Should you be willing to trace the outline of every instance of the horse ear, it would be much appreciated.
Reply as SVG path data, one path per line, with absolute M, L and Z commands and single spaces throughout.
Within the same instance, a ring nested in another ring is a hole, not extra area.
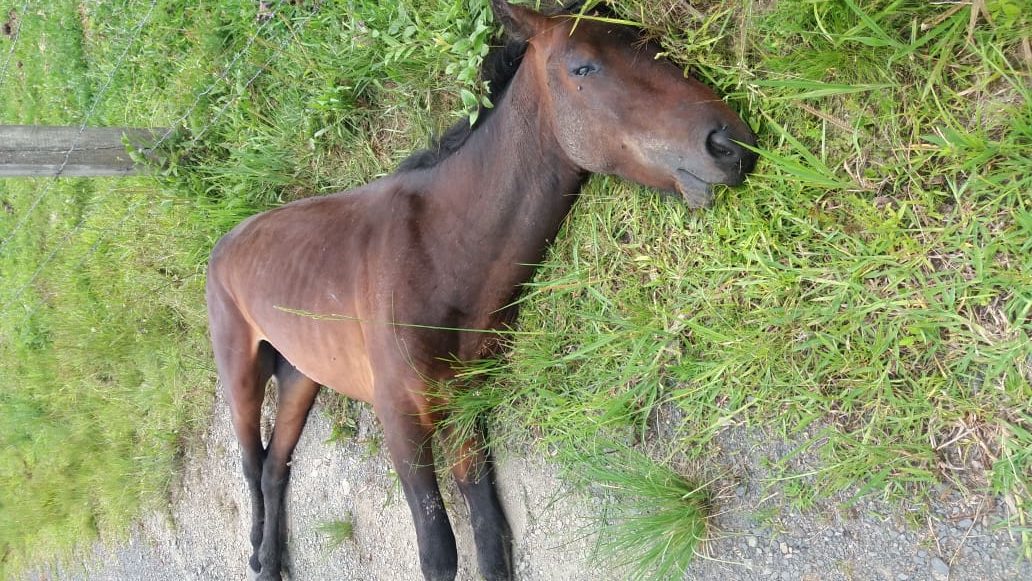
M 526 41 L 546 28 L 548 20 L 546 16 L 533 10 L 519 6 L 509 4 L 507 0 L 491 0 L 492 11 L 495 17 L 502 25 L 508 35 L 517 40 Z

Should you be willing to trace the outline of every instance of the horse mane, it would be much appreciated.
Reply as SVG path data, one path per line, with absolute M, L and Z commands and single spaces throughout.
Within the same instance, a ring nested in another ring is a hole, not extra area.
M 527 48 L 527 41 L 515 39 L 503 32 L 502 43 L 491 47 L 481 66 L 480 79 L 486 82 L 488 87 L 488 99 L 493 103 L 497 103 L 514 77 Z M 413 153 L 399 164 L 398 171 L 407 171 L 431 168 L 440 163 L 462 147 L 474 130 L 482 124 L 494 110 L 480 105 L 475 123 L 471 125 L 468 118 L 458 121 L 448 129 L 437 139 L 433 139 L 428 147 Z M 553 15 L 565 14 L 576 15 L 585 2 L 581 0 L 549 0 L 551 5 L 542 7 L 543 13 Z M 603 1 L 591 7 L 591 15 L 614 17 L 612 9 Z
M 412 154 L 399 165 L 398 171 L 407 171 L 425 169 L 435 166 L 455 152 L 464 144 L 475 129 L 480 126 L 494 109 L 480 105 L 475 124 L 471 125 L 468 117 L 456 122 L 428 147 Z M 526 42 L 506 38 L 502 44 L 491 48 L 485 57 L 481 67 L 480 78 L 487 83 L 488 90 L 487 98 L 496 104 L 504 93 L 517 70 L 527 47 Z

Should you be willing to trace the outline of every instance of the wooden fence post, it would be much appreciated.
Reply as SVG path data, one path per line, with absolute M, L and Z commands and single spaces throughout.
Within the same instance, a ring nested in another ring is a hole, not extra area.
M 123 144 L 123 137 L 137 150 L 146 155 L 168 130 L 160 128 L 89 128 L 48 126 L 0 125 L 0 177 L 88 177 L 133 175 L 146 172 L 150 168 L 134 163 Z

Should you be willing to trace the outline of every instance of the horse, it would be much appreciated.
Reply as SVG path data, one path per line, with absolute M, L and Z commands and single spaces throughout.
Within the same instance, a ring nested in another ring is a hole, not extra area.
M 422 573 L 427 580 L 453 580 L 458 567 L 455 538 L 438 488 L 432 446 L 443 412 L 430 385 L 455 377 L 455 363 L 480 359 L 498 347 L 500 333 L 513 324 L 520 287 L 530 279 L 590 173 L 615 175 L 677 196 L 692 208 L 711 206 L 713 184 L 740 185 L 756 163 L 754 132 L 710 89 L 661 56 L 659 47 L 643 39 L 637 28 L 569 13 L 548 14 L 494 0 L 491 8 L 509 39 L 484 59 L 495 107 L 482 109 L 476 123 L 460 122 L 429 149 L 410 156 L 394 173 L 349 191 L 299 200 L 246 219 L 214 245 L 205 288 L 217 372 L 229 406 L 251 500 L 249 574 L 263 580 L 281 579 L 284 494 L 290 472 L 290 459 L 320 385 L 372 405 L 413 518 Z M 480 573 L 489 580 L 512 578 L 511 531 L 494 485 L 494 476 L 481 432 L 461 444 L 450 470 L 469 508 Z M 266 385 L 273 376 L 278 386 L 276 418 L 267 446 L 261 440 L 260 419 Z

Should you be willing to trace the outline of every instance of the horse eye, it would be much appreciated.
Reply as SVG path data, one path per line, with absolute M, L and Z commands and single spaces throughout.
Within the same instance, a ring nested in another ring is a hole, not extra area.
M 594 73 L 598 70 L 597 66 L 593 65 L 582 65 L 572 70 L 572 74 L 576 76 L 582 77 Z

